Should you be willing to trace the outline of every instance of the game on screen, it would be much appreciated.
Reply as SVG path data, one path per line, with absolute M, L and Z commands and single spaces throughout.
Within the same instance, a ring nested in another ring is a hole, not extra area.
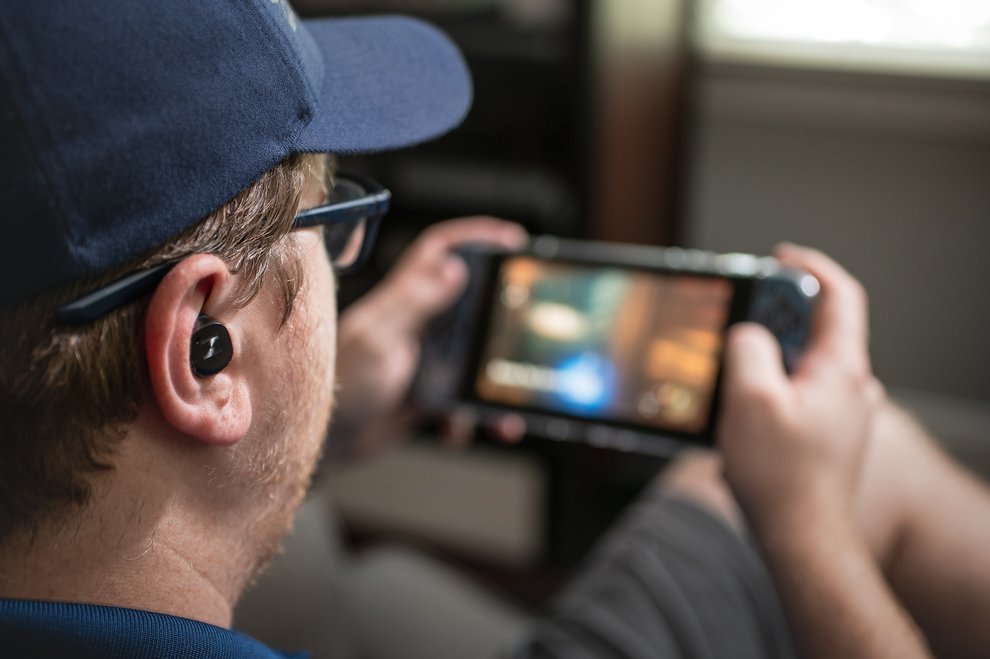
M 474 393 L 482 401 L 560 414 L 686 432 L 704 430 L 713 398 L 733 286 L 724 279 L 595 266 L 543 262 L 527 256 L 506 258 L 498 274 L 488 336 L 483 339 Z

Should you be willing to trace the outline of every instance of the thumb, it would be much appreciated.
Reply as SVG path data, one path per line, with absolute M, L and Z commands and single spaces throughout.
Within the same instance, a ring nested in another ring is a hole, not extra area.
M 417 335 L 424 330 L 426 325 L 449 308 L 464 291 L 469 275 L 467 266 L 461 258 L 453 254 L 446 254 L 443 259 L 434 264 L 417 279 L 409 279 L 404 301 L 405 319 L 408 331 Z
M 773 398 L 784 394 L 789 386 L 789 381 L 784 368 L 781 350 L 776 338 L 764 327 L 755 323 L 741 323 L 731 328 L 727 340 L 723 380 L 723 397 L 727 405 L 732 406 L 757 395 Z

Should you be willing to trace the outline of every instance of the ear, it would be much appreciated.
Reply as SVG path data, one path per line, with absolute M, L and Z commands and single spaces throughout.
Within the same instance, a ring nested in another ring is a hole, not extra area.
M 228 327 L 234 349 L 234 358 L 222 372 L 209 377 L 197 377 L 190 366 L 190 345 L 195 324 L 199 315 L 204 313 L 222 321 L 223 309 L 233 309 L 231 302 L 235 293 L 232 277 L 221 259 L 212 255 L 198 254 L 183 259 L 164 278 L 151 298 L 145 322 L 145 346 L 152 393 L 165 421 L 185 435 L 210 445 L 233 445 L 245 436 L 251 421 L 250 384 L 239 366 L 238 335 L 235 328 Z

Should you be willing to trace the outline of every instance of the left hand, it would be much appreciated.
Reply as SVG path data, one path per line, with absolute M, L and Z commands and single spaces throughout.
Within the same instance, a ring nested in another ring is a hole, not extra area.
M 718 443 L 725 461 L 726 477 L 755 531 L 783 526 L 793 533 L 795 525 L 812 524 L 826 509 L 850 517 L 859 468 L 869 436 L 873 415 L 884 399 L 883 388 L 872 374 L 868 350 L 867 300 L 865 290 L 847 271 L 819 251 L 783 245 L 777 252 L 781 262 L 813 273 L 821 282 L 822 290 L 808 347 L 791 377 L 785 374 L 778 344 L 764 327 L 746 323 L 731 329 L 726 354 L 722 412 L 718 430 Z
M 412 420 L 413 413 L 406 405 L 407 394 L 419 360 L 423 332 L 429 322 L 451 306 L 466 286 L 468 273 L 465 263 L 450 251 L 461 244 L 481 242 L 511 249 L 522 248 L 527 238 L 525 230 L 517 224 L 488 217 L 473 217 L 446 221 L 429 227 L 412 243 L 382 282 L 342 313 L 338 326 L 337 375 L 338 395 L 332 430 L 346 435 L 352 452 L 363 454 L 397 438 Z

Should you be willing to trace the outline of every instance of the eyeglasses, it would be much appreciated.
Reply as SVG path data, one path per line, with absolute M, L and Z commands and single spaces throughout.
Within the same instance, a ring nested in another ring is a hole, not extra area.
M 365 263 L 373 247 L 381 220 L 388 211 L 391 195 L 389 191 L 372 179 L 354 174 L 338 174 L 326 204 L 301 212 L 296 216 L 293 229 L 322 226 L 325 246 L 333 269 L 338 276 L 356 271 Z M 164 262 L 129 274 L 57 309 L 55 315 L 57 322 L 66 325 L 80 325 L 92 322 L 154 290 L 168 272 L 180 259 Z

